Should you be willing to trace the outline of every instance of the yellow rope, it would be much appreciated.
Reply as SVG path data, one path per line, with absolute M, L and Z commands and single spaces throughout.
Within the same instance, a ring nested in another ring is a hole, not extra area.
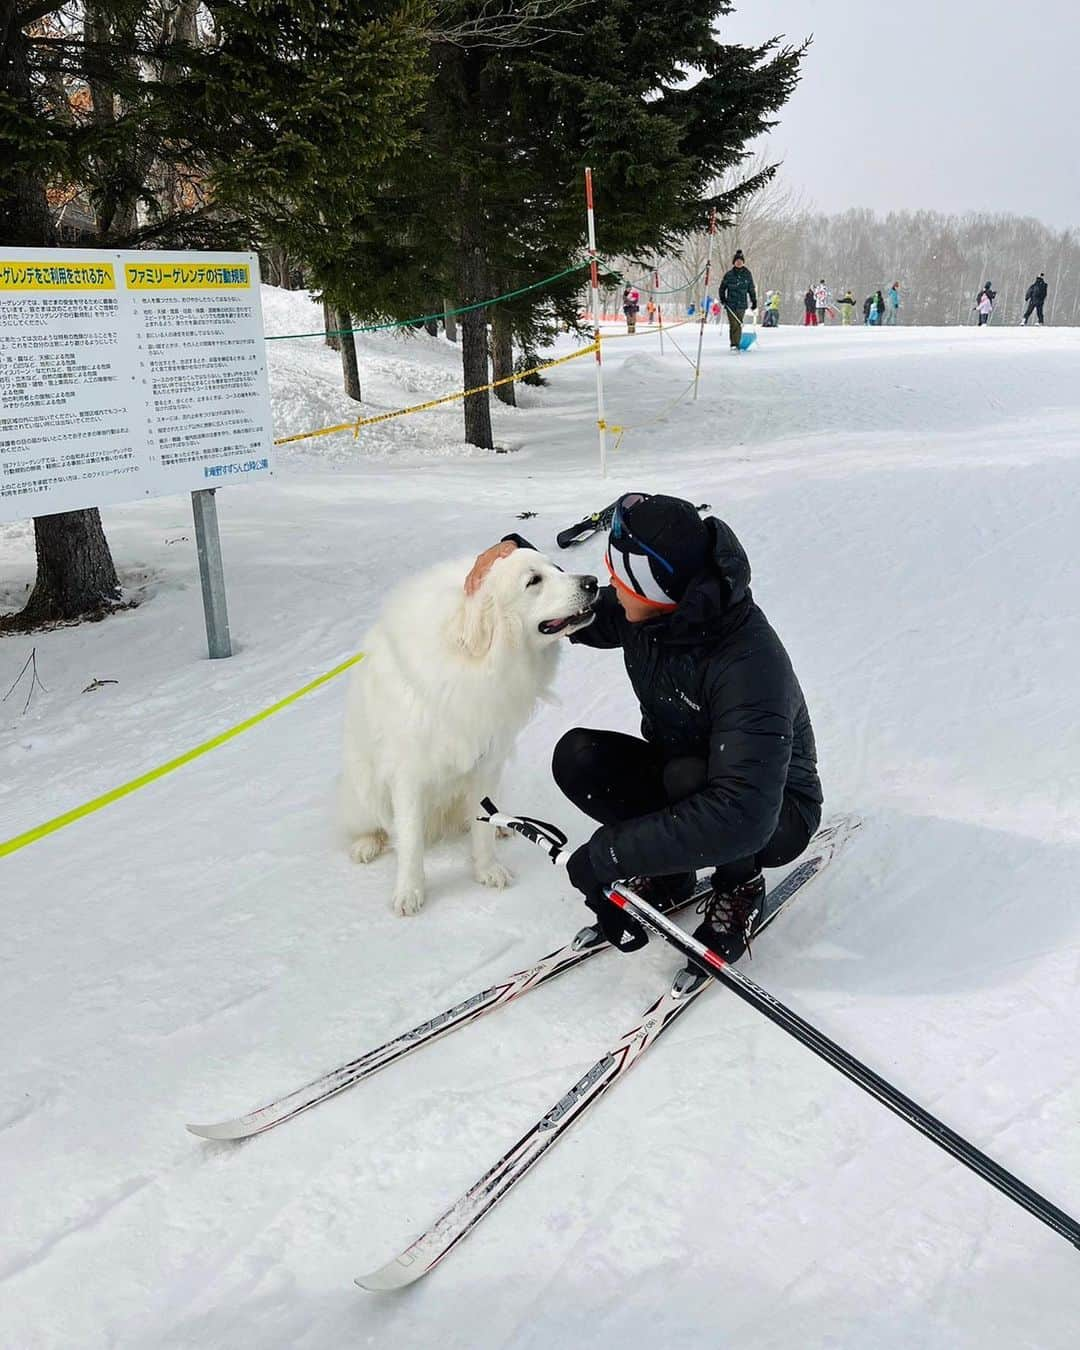
M 178 756 L 137 777 L 38 826 L 0 843 L 0 857 L 6 856 L 55 832 L 75 821 L 83 818 L 157 780 L 239 735 L 337 676 L 363 659 L 364 652 L 351 657 L 283 699 Z
M 415 405 L 370 417 L 276 439 L 273 444 L 280 445 L 306 439 L 351 430 L 357 436 L 361 428 L 430 409 L 445 404 L 470 397 L 476 394 L 518 381 L 565 363 L 593 353 L 598 349 L 594 342 L 581 349 L 568 355 L 471 389 L 459 391 Z
M 695 385 L 692 380 L 683 390 L 665 405 L 657 415 L 642 422 L 634 424 L 617 424 L 606 421 L 598 421 L 597 425 L 603 430 L 610 431 L 616 438 L 615 443 L 612 448 L 613 452 L 619 449 L 627 432 L 639 431 L 649 427 L 663 420 L 670 411 L 688 395 Z

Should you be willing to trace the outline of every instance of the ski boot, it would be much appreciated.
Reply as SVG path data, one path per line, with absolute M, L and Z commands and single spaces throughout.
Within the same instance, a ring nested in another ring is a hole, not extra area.
M 693 934 L 694 938 L 728 962 L 732 963 L 750 950 L 753 931 L 760 919 L 766 891 L 765 879 L 760 872 L 753 877 L 722 890 L 713 888 L 697 908 L 704 918 Z M 676 979 L 675 990 L 684 995 L 708 977 L 691 960 Z

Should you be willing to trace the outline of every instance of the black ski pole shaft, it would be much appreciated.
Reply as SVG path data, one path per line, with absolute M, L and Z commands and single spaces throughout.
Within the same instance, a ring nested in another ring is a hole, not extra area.
M 607 889 L 608 898 L 695 963 L 699 969 L 723 985 L 937 1145 L 1080 1250 L 1080 1223 L 999 1164 L 737 969 L 688 934 L 623 884 Z M 499 813 L 491 802 L 485 799 L 486 819 L 516 832 L 544 849 L 555 865 L 565 865 L 571 850 L 557 847 L 556 839 L 566 837 L 553 825 Z
M 1080 1249 L 1080 1223 L 1007 1170 L 757 984 L 684 931 L 622 884 L 608 891 L 609 898 L 684 954 L 704 972 L 725 986 L 933 1142 L 1076 1247 Z

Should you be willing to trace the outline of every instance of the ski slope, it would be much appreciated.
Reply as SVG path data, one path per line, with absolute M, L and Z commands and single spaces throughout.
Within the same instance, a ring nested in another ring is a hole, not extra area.
M 679 964 L 657 942 L 633 958 L 609 954 L 265 1136 L 237 1146 L 195 1140 L 182 1124 L 245 1112 L 529 963 L 580 926 L 584 908 L 537 850 L 511 839 L 499 847 L 518 882 L 501 894 L 474 885 L 459 847 L 431 856 L 429 906 L 413 920 L 390 913 L 393 856 L 358 869 L 341 849 L 332 815 L 344 687 L 338 679 L 202 759 L 0 862 L 5 941 L 0 946 L 0 1168 L 3 1174 L 0 1346 L 17 1350 L 103 1347 L 236 1350 L 538 1350 L 555 1345 L 649 1350 L 676 1345 L 788 1350 L 1075 1350 L 1080 1314 L 1080 1255 L 721 989 L 709 994 L 428 1280 L 403 1296 L 361 1294 L 351 1279 L 391 1258 L 463 1191 L 637 1018 Z M 815 720 L 828 811 L 862 814 L 860 836 L 754 949 L 751 976 L 1066 1210 L 1080 1215 L 1080 571 L 1080 330 L 779 328 L 737 358 L 710 327 L 698 402 L 684 397 L 697 328 L 606 344 L 608 419 L 631 429 L 599 477 L 591 358 L 567 364 L 495 417 L 499 456 L 463 446 L 457 406 L 283 449 L 272 484 L 218 494 L 236 656 L 207 663 L 189 502 L 174 498 L 107 509 L 104 521 L 134 609 L 99 624 L 0 641 L 0 695 L 34 649 L 42 683 L 24 713 L 26 678 L 0 707 L 0 839 L 7 838 L 155 766 L 282 697 L 358 649 L 384 590 L 406 571 L 482 547 L 515 527 L 552 550 L 556 531 L 626 489 L 665 490 L 711 504 L 739 533 L 753 562 L 755 595 L 787 643 Z M 573 723 L 635 730 L 635 709 L 617 654 L 565 650 L 555 706 L 543 706 L 523 737 L 498 804 L 562 823 L 575 839 L 588 828 L 548 781 L 552 744 Z M 359 341 L 368 413 L 458 388 L 457 348 L 422 334 Z M 270 344 L 276 426 L 285 435 L 356 414 L 341 394 L 337 356 L 313 340 Z M 32 531 L 0 525 L 0 605 L 16 606 L 33 576 Z M 318 328 L 322 313 L 303 296 L 265 290 L 268 333 Z M 560 560 L 596 572 L 602 551 L 595 539 Z

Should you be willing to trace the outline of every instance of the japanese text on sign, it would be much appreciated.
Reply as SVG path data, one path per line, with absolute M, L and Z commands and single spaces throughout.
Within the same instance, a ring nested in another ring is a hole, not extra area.
M 154 253 L 55 249 L 0 252 L 0 521 L 264 478 L 271 474 L 271 424 L 256 261 L 252 255 Z

